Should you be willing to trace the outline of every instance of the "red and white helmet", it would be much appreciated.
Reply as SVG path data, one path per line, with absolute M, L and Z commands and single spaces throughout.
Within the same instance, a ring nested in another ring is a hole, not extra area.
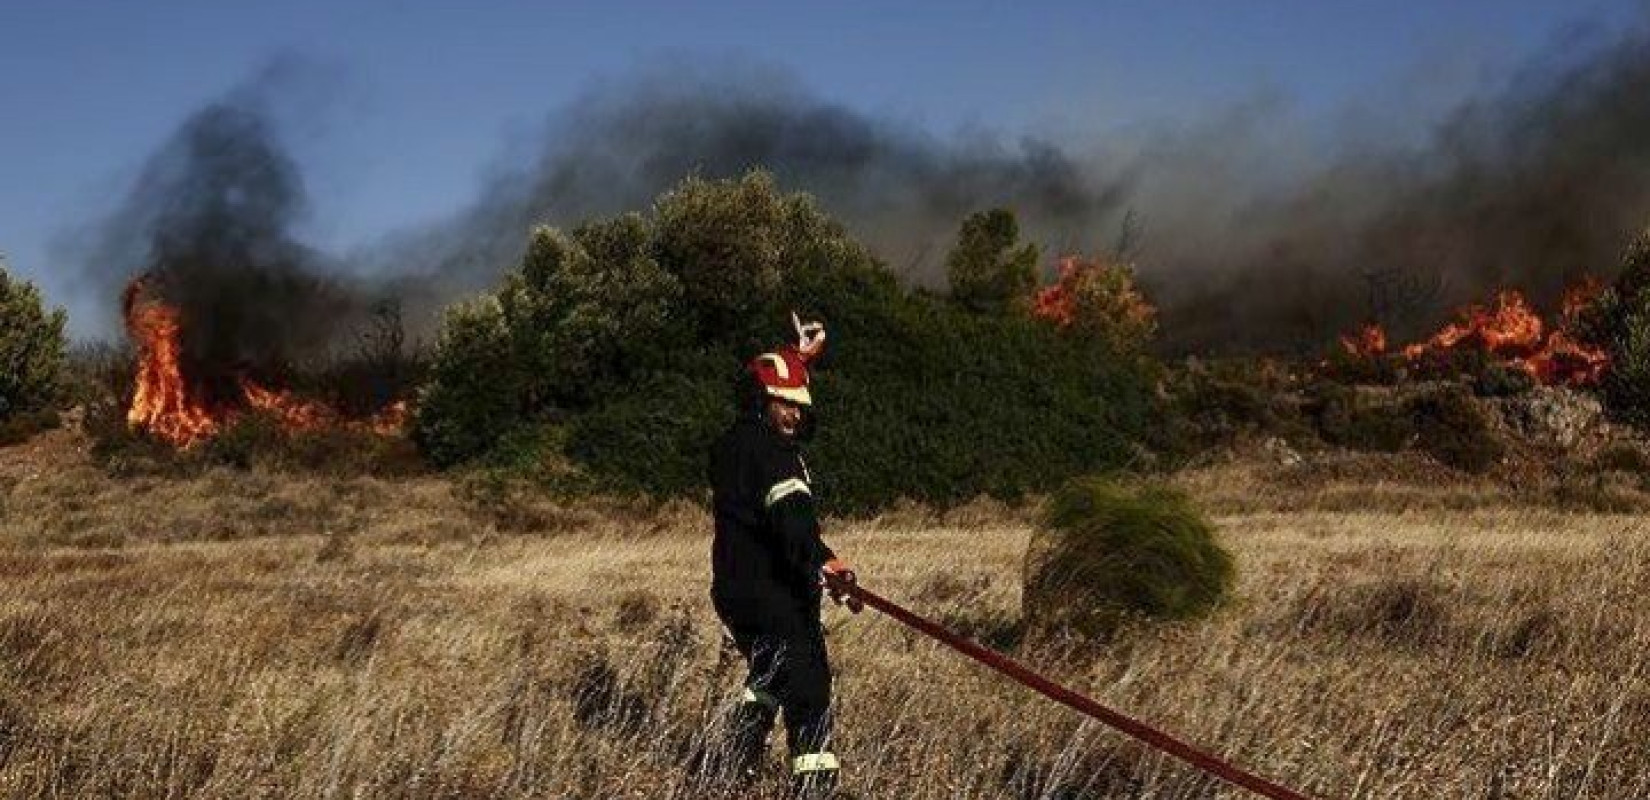
M 768 396 L 782 399 L 804 406 L 811 405 L 811 397 L 808 386 L 809 378 L 806 361 L 795 347 L 785 346 L 774 352 L 760 354 L 750 361 L 747 368 Z
M 746 367 L 768 396 L 782 399 L 804 406 L 811 405 L 811 396 L 808 389 L 809 379 L 807 365 L 824 351 L 825 335 L 823 323 L 802 323 L 793 311 L 792 319 L 798 334 L 798 345 L 788 345 L 771 352 L 759 354 Z

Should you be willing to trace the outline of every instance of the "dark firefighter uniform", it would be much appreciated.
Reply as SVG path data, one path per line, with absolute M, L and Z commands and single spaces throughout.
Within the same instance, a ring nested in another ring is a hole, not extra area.
M 829 751 L 831 679 L 820 616 L 822 570 L 835 556 L 820 538 L 811 477 L 794 438 L 783 435 L 768 419 L 763 408 L 769 396 L 807 406 L 805 361 L 788 347 L 753 361 L 738 421 L 714 444 L 710 464 L 715 526 L 712 597 L 717 612 L 749 667 L 743 700 L 734 717 L 732 755 L 739 772 L 752 775 L 765 748 L 766 735 L 783 710 L 793 775 L 800 788 L 833 786 L 839 763 Z

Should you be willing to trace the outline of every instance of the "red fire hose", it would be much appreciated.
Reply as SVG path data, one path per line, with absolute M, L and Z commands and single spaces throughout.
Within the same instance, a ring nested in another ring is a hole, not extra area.
M 1221 779 L 1273 800 L 1310 800 L 1307 796 L 1249 772 L 1219 757 L 1201 750 L 1166 733 L 1116 711 L 1045 678 L 1007 656 L 980 645 L 902 607 L 857 584 L 836 584 L 836 589 L 1001 673 L 1021 684 Z

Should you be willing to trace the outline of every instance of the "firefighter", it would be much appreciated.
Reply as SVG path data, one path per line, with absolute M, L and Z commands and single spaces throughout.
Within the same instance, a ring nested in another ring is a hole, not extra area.
M 821 541 L 811 477 L 799 449 L 813 426 L 807 366 L 824 350 L 824 326 L 798 322 L 798 344 L 754 357 L 742 375 L 739 418 L 715 444 L 709 461 L 715 523 L 712 598 L 717 612 L 749 668 L 741 703 L 734 712 L 727 754 L 737 775 L 744 781 L 754 777 L 776 717 L 783 712 L 794 790 L 802 796 L 825 796 L 835 788 L 839 760 L 829 751 L 831 678 L 820 615 L 822 588 L 857 614 L 859 606 L 844 589 L 854 581 L 854 572 Z

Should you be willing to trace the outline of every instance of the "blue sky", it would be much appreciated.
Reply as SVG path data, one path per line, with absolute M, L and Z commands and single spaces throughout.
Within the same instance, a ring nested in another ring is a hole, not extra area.
M 1421 121 L 1579 29 L 1598 32 L 1641 22 L 1646 5 L 1636 0 L 1457 0 L 1435 3 L 1186 0 L 1182 2 L 868 2 L 795 3 L 309 2 L 111 2 L 0 0 L 0 247 L 14 272 L 39 282 L 56 302 L 69 302 L 65 278 L 53 262 L 53 246 L 115 204 L 142 162 L 189 112 L 234 86 L 278 55 L 296 56 L 310 66 L 314 108 L 287 135 L 315 202 L 304 236 L 328 248 L 346 249 L 398 229 L 438 219 L 473 199 L 486 173 L 532 138 L 547 115 L 601 81 L 660 64 L 703 61 L 780 70 L 825 99 L 945 134 L 970 130 L 1103 138 L 1108 132 L 1202 118 L 1259 96 L 1281 98 L 1301 119 L 1324 125 L 1385 116 Z

